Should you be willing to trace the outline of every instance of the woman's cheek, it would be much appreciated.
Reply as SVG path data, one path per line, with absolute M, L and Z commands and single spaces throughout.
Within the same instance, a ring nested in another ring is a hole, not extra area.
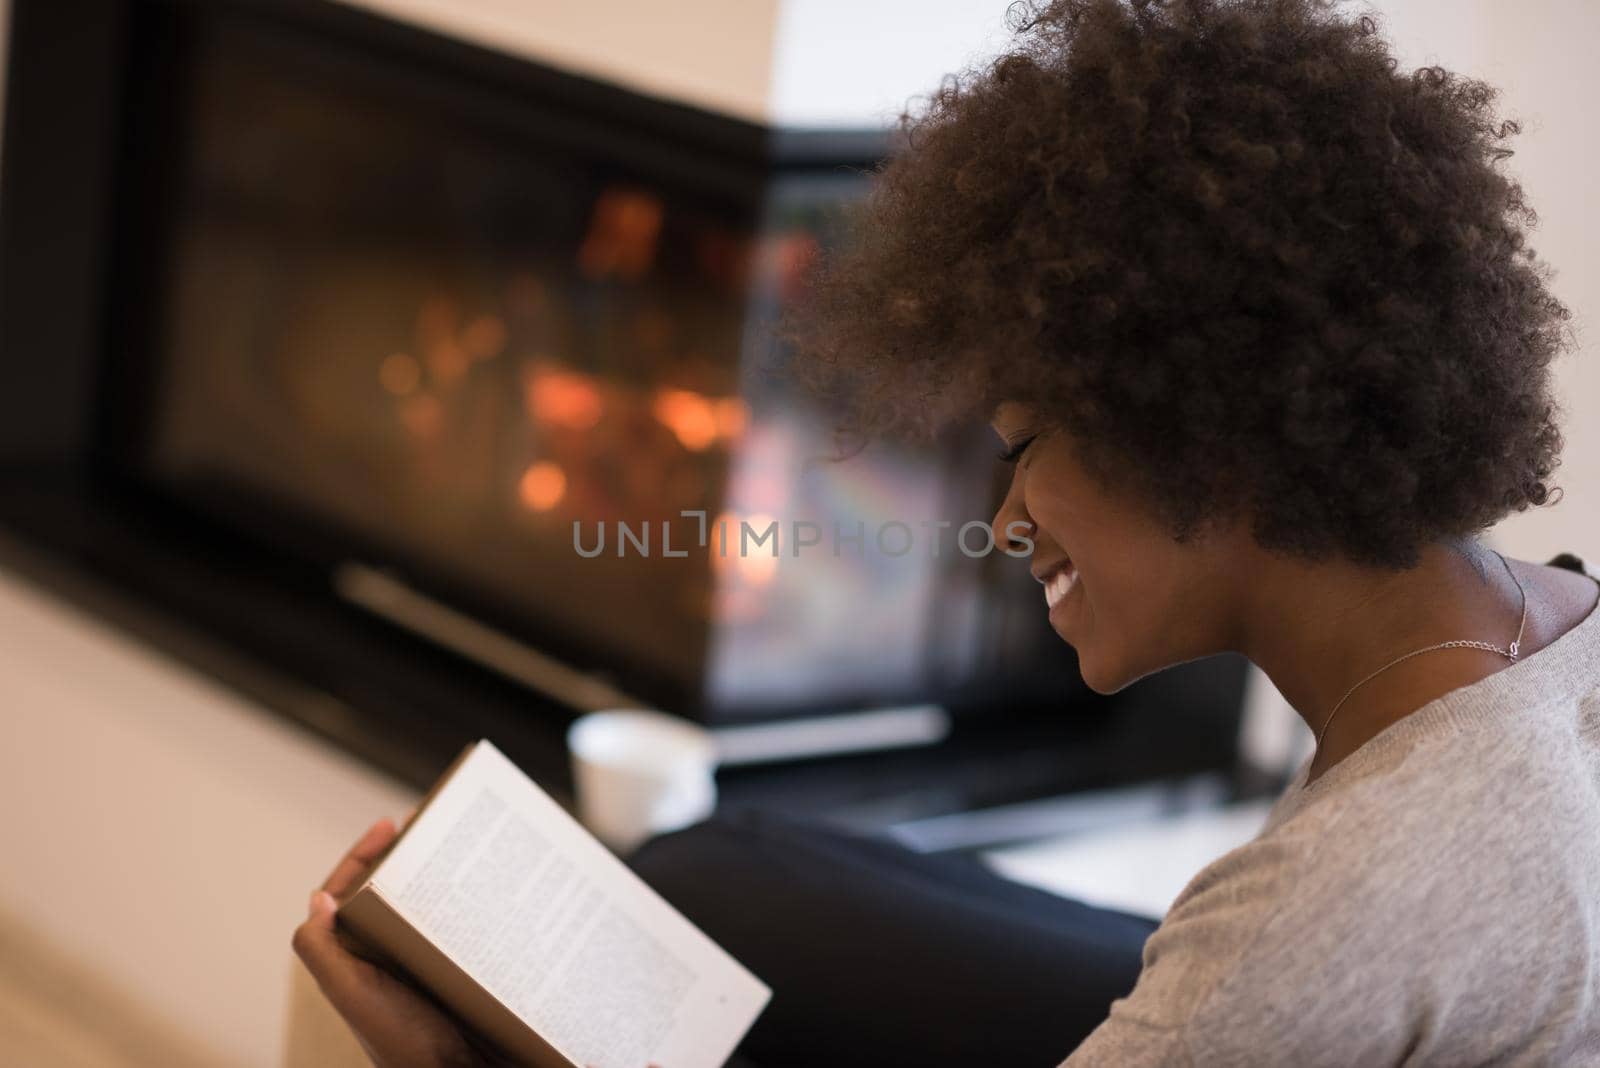
M 1081 674 L 1090 688 L 1101 694 L 1115 693 L 1145 675 L 1167 665 L 1159 662 L 1160 628 L 1142 628 L 1137 619 L 1137 605 L 1104 596 L 1104 590 L 1085 579 L 1080 588 L 1081 598 L 1062 627 L 1078 654 Z

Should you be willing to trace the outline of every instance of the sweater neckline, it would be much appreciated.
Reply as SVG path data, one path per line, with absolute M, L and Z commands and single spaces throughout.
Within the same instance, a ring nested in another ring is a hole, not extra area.
M 1515 699 L 1529 695 L 1542 702 L 1587 691 L 1600 683 L 1600 600 L 1583 619 L 1545 647 L 1479 680 L 1438 696 L 1383 729 L 1307 786 L 1306 781 L 1316 751 L 1307 757 L 1283 793 L 1282 811 L 1274 814 L 1274 823 L 1404 741 L 1420 735 L 1491 721 L 1498 716 L 1525 710 L 1530 702 Z M 1552 562 L 1572 560 L 1578 566 L 1570 567 L 1600 584 L 1600 573 L 1580 560 L 1565 553 Z

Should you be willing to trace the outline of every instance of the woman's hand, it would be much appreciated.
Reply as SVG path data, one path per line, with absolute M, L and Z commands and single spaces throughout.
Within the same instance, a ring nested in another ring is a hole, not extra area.
M 292 946 L 332 1005 L 346 1021 L 377 1068 L 481 1068 L 498 1062 L 474 1046 L 464 1031 L 429 998 L 407 982 L 348 950 L 335 925 L 336 898 L 358 885 L 399 832 L 387 818 L 374 824 L 342 859 L 319 890 L 312 895 L 308 919 L 295 930 Z

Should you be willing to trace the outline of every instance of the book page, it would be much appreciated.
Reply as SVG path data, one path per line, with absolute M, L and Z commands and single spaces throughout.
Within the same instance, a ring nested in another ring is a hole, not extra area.
M 492 745 L 480 742 L 372 875 L 372 882 L 410 923 L 544 1038 L 577 1064 L 599 1068 L 712 1068 L 723 1063 L 765 1004 L 770 991 L 647 886 Z

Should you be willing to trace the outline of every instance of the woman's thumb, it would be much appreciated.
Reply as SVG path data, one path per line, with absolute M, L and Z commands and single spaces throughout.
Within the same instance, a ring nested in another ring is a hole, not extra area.
M 307 919 L 295 930 L 292 942 L 293 950 L 318 978 L 327 952 L 335 943 L 335 919 L 337 904 L 329 892 L 318 890 L 312 894 L 309 902 Z
M 308 922 L 330 931 L 334 930 L 337 908 L 337 903 L 331 894 L 324 890 L 318 890 L 310 896 Z

